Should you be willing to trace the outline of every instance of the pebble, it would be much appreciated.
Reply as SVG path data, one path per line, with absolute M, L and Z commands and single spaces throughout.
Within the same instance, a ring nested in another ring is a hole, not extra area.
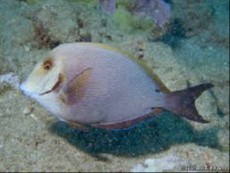
M 16 89 L 19 87 L 19 77 L 13 73 L 11 72 L 3 75 L 0 75 L 0 84 L 4 82 L 8 83 L 10 85 Z
M 32 113 L 34 109 L 32 106 L 28 106 L 24 108 L 23 113 L 24 115 L 28 115 Z

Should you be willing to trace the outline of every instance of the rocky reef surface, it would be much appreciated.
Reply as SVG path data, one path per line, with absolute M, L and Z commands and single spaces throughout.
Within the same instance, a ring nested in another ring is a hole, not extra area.
M 0 37 L 1 41 L 0 48 L 0 171 L 74 171 L 78 172 L 89 171 L 131 171 L 135 172 L 164 171 L 229 171 L 229 0 L 219 0 L 175 0 L 159 2 L 162 6 L 167 2 L 167 8 L 155 8 L 159 12 L 170 7 L 170 18 L 164 19 L 164 25 L 159 25 L 159 21 L 153 19 L 154 15 L 144 14 L 142 9 L 146 9 L 145 3 L 140 6 L 129 1 L 116 0 L 117 6 L 110 6 L 111 11 L 106 11 L 106 6 L 100 6 L 100 1 L 92 0 L 11 0 L 0 2 Z M 170 90 L 177 90 L 205 82 L 212 82 L 216 86 L 209 91 L 204 92 L 195 103 L 199 113 L 206 119 L 211 121 L 207 124 L 201 124 L 193 122 L 168 114 L 157 117 L 154 121 L 148 121 L 128 130 L 122 131 L 106 131 L 93 129 L 86 133 L 70 128 L 66 123 L 58 122 L 45 110 L 34 101 L 24 96 L 18 89 L 19 83 L 25 79 L 38 61 L 42 59 L 49 50 L 58 45 L 67 42 L 100 42 L 126 50 L 134 54 L 152 68 Z

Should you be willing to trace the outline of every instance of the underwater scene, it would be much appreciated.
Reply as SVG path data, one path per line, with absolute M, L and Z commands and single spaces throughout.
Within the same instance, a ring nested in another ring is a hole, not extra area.
M 0 172 L 46 172 L 50 171 L 61 172 L 219 172 L 229 172 L 229 0 L 0 0 L 0 160 Z

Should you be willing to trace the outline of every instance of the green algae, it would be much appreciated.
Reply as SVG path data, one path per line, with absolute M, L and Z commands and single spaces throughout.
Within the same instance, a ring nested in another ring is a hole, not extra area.
M 3 95 L 12 89 L 12 86 L 6 82 L 4 82 L 0 84 L 0 96 Z
M 26 0 L 26 1 L 29 5 L 33 5 L 42 1 L 43 0 Z
M 113 17 L 113 21 L 117 24 L 120 29 L 126 32 L 132 32 L 136 30 L 149 31 L 154 27 L 154 23 L 151 19 L 144 17 L 136 16 L 134 15 L 123 7 L 121 6 L 120 5 L 114 14 Z
M 99 5 L 99 1 L 97 0 L 67 0 L 67 1 L 80 4 L 87 6 L 89 8 L 93 8 Z

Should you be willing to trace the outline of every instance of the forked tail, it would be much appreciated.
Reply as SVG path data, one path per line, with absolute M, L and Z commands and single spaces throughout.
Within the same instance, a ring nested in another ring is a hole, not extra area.
M 214 86 L 213 84 L 209 83 L 204 83 L 206 84 L 201 84 L 184 90 L 176 91 L 175 91 L 171 93 L 167 96 L 167 104 L 165 108 L 170 111 L 178 115 L 180 115 L 190 120 L 202 123 L 208 123 L 208 121 L 202 118 L 202 117 L 197 111 L 195 105 L 195 100 L 200 96 L 202 92 Z

